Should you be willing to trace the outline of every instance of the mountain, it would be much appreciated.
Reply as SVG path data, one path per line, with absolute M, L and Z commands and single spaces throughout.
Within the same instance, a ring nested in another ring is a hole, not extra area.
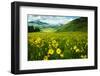
M 48 23 L 40 21 L 41 20 L 37 20 L 33 21 L 29 21 L 28 24 L 28 31 L 30 32 L 34 32 L 32 31 L 36 32 L 43 31 L 41 32 L 51 31 L 55 31 L 56 29 L 54 28 L 58 28 L 58 25 L 52 25 Z
M 40 21 L 40 20 L 37 20 L 33 21 L 27 22 L 30 23 L 41 25 L 41 24 L 44 25 L 42 24 L 47 25 L 47 23 L 43 22 Z
M 74 31 L 78 31 L 87 32 L 88 30 L 87 26 L 88 28 L 88 18 L 86 17 L 81 17 L 79 18 L 78 18 L 69 22 L 69 23 L 63 25 L 58 28 L 57 32 L 64 32 L 71 31 L 69 32 Z
M 32 26 L 41 28 L 49 26 L 49 24 L 44 22 L 42 22 L 39 20 L 34 20 L 36 21 L 32 21 L 28 22 L 28 26 Z
M 59 28 L 57 27 L 61 25 L 54 25 L 49 23 L 43 22 L 39 20 L 34 20 L 36 21 L 29 21 L 28 23 L 28 27 L 32 26 L 40 29 L 51 28 L 55 29 L 53 28 Z

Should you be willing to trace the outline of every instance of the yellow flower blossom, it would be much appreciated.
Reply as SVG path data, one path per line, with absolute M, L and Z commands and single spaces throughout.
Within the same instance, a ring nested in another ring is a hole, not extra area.
M 56 51 L 57 54 L 60 54 L 61 53 L 61 49 L 59 47 Z
M 57 42 L 55 45 L 55 48 L 57 48 L 59 44 Z
M 44 60 L 48 60 L 48 56 L 44 56 Z
M 36 44 L 41 42 L 41 38 L 39 36 L 35 41 Z
M 52 40 L 52 46 L 55 48 L 59 47 L 58 46 L 58 42 L 56 40 Z
M 86 58 L 88 56 L 84 55 L 81 55 L 81 58 Z
M 35 46 L 40 47 L 40 45 L 38 44 Z
M 77 49 L 74 51 L 78 52 L 81 50 Z
M 73 49 L 75 50 L 77 47 L 78 46 L 74 46 Z
M 52 43 L 55 44 L 56 42 L 56 40 L 52 40 Z
M 59 54 L 61 55 L 59 56 L 63 58 L 65 56 L 63 54 Z
M 47 53 L 52 55 L 54 52 L 54 50 L 53 49 L 49 49 L 48 51 L 49 52 Z
M 56 48 L 58 47 L 58 43 L 52 43 L 52 45 L 55 49 Z
M 51 44 L 49 44 L 49 48 L 51 48 Z

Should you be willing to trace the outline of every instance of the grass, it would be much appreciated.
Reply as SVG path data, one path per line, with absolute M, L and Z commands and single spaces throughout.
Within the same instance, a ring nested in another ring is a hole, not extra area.
M 44 28 L 46 29 L 41 29 L 41 32 L 55 32 L 56 30 L 52 28 Z
M 28 59 L 29 61 L 38 60 L 54 60 L 58 59 L 56 60 L 61 59 L 81 59 L 88 58 L 88 49 L 87 32 L 57 32 L 59 33 L 51 32 L 35 32 L 31 33 L 28 33 Z

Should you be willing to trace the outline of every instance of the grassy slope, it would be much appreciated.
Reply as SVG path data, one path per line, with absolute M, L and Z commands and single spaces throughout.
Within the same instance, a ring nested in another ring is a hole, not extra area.
M 62 32 L 65 31 L 63 32 L 70 31 L 76 31 L 87 32 L 87 23 L 88 25 L 87 18 L 85 17 L 81 17 L 79 18 L 74 20 L 64 25 L 59 28 L 58 28 L 57 32 Z

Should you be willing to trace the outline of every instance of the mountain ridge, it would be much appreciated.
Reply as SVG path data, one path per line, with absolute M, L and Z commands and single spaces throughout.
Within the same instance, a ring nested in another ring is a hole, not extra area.
M 78 18 L 69 22 L 70 23 L 65 24 L 58 28 L 57 32 L 64 32 L 71 31 L 69 32 L 74 31 L 80 31 L 87 32 L 88 28 L 87 30 L 88 22 L 87 17 L 81 17 L 79 18 Z

